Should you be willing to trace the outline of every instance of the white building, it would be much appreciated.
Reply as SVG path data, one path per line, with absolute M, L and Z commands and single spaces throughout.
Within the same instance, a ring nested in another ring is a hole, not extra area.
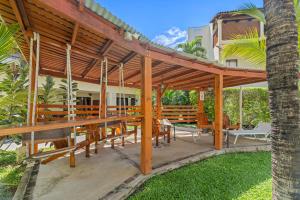
M 233 14 L 233 12 L 220 12 L 214 17 L 208 25 L 201 26 L 188 28 L 188 41 L 192 41 L 197 37 L 202 37 L 202 45 L 206 50 L 208 59 L 217 61 L 222 64 L 228 67 L 249 68 L 258 69 L 262 69 L 264 66 L 259 66 L 249 62 L 241 58 L 237 57 L 231 57 L 224 60 L 221 59 L 222 47 L 226 44 L 232 42 L 233 35 L 240 34 L 244 34 L 248 31 L 255 28 L 257 30 L 260 37 L 264 37 L 264 24 L 260 22 L 256 19 L 250 16 L 246 15 L 241 15 Z M 247 85 L 253 87 L 267 87 L 267 82 L 264 82 Z
M 252 17 L 245 15 L 241 15 L 233 14 L 233 12 L 220 12 L 214 17 L 208 25 L 197 27 L 192 27 L 188 29 L 188 41 L 192 40 L 199 36 L 202 37 L 202 46 L 206 49 L 207 53 L 207 58 L 211 60 L 215 60 L 229 67 L 250 68 L 260 68 L 263 66 L 258 66 L 248 62 L 240 58 L 236 57 L 227 58 L 224 62 L 220 57 L 223 46 L 228 43 L 232 42 L 233 35 L 240 34 L 244 34 L 251 29 L 256 28 L 258 31 L 260 36 L 262 37 L 264 33 L 264 27 L 262 23 Z

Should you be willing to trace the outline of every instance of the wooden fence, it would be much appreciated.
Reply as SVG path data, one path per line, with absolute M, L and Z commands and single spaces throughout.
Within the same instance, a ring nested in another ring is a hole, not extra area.
M 198 114 L 197 113 L 198 111 L 196 106 L 186 105 L 164 105 L 162 108 L 161 118 L 166 118 L 172 123 L 193 123 L 197 122 L 197 118 Z

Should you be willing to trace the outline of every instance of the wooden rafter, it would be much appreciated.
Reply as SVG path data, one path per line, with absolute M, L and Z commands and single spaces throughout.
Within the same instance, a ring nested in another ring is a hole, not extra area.
M 95 59 L 91 61 L 82 74 L 83 79 L 95 66 L 99 65 L 101 61 L 101 57 L 105 57 L 109 51 L 112 47 L 114 42 L 111 40 L 107 40 L 106 42 L 101 49 L 98 54 L 98 58 Z
M 79 0 L 79 11 L 82 12 L 84 11 L 84 4 L 85 0 Z
M 187 83 L 180 83 L 176 85 L 172 85 L 175 87 L 180 87 L 178 88 L 185 87 L 200 87 L 210 83 L 213 81 L 213 77 L 214 76 L 210 75 L 206 77 L 201 78 L 203 79 L 202 80 L 198 80 Z
M 166 81 L 168 84 L 181 83 L 192 80 L 203 77 L 204 76 L 210 75 L 210 73 L 197 73 L 196 75 L 192 75 L 188 74 L 187 75 L 183 75 L 184 77 L 185 78 L 175 79 L 170 81 Z
M 67 1 L 55 0 L 33 0 L 29 1 L 15 0 L 8 0 L 14 12 L 9 11 L 0 11 L 4 19 L 9 24 L 14 22 L 10 16 L 14 14 L 21 28 L 23 27 L 25 38 L 31 36 L 33 31 L 41 33 L 41 45 L 44 50 L 42 53 L 43 66 L 47 66 L 51 70 L 63 72 L 63 69 L 56 66 L 63 66 L 62 61 L 65 55 L 66 42 L 70 41 L 73 45 L 71 50 L 74 54 L 72 63 L 76 70 L 84 73 L 76 75 L 86 80 L 87 75 L 91 69 L 98 65 L 102 58 L 97 51 L 97 43 L 103 43 L 105 40 L 110 42 L 104 44 L 110 47 L 103 54 L 109 58 L 110 67 L 110 80 L 115 81 L 117 74 L 112 72 L 118 69 L 119 61 L 122 61 L 122 56 L 125 51 L 135 52 L 141 56 L 149 56 L 154 62 L 152 67 L 153 71 L 153 84 L 167 84 L 173 88 L 178 85 L 189 84 L 193 81 L 197 81 L 197 75 L 202 76 L 201 74 L 222 74 L 224 77 L 224 85 L 231 84 L 239 84 L 244 81 L 248 83 L 250 80 L 241 78 L 253 77 L 254 82 L 266 79 L 266 73 L 258 70 L 232 69 L 225 68 L 215 63 L 208 63 L 204 61 L 189 58 L 179 54 L 175 51 L 171 53 L 157 47 L 147 44 L 135 39 L 131 41 L 124 39 L 123 31 L 117 26 L 90 10 L 91 9 L 85 9 L 83 0 L 71 0 Z M 138 82 L 140 71 L 138 68 L 137 59 L 133 59 L 135 61 L 127 63 L 126 68 L 132 72 L 126 72 L 125 82 L 128 84 L 139 86 Z M 76 41 L 76 30 L 79 23 L 81 32 L 85 37 L 80 40 Z M 20 46 L 25 55 L 28 55 L 29 49 L 23 42 L 25 40 L 20 40 Z M 181 66 L 177 71 L 170 72 L 166 70 L 172 66 Z M 99 75 L 99 71 L 94 71 L 98 74 L 93 74 L 91 79 L 95 80 Z M 238 81 L 228 82 L 226 77 L 230 77 Z M 155 69 L 155 63 L 159 63 L 160 69 Z M 73 38 L 65 37 L 71 33 Z M 112 40 L 116 45 L 111 46 Z M 44 9 L 40 9 L 41 12 L 37 12 L 42 6 Z M 44 53 L 49 48 L 51 51 Z M 113 51 L 108 50 L 113 47 Z M 28 10 L 28 16 L 25 14 Z M 120 54 L 116 53 L 120 50 Z M 48 19 L 54 19 L 49 21 Z M 29 16 L 30 24 L 28 18 Z
M 139 75 L 140 73 L 139 69 L 137 72 L 136 70 L 136 72 L 131 74 L 124 78 L 124 80 L 125 82 Z M 163 62 L 159 61 L 157 62 L 152 65 L 152 69 L 159 67 L 162 63 L 163 65 Z
M 156 78 L 165 74 L 172 71 L 175 71 L 182 68 L 181 66 L 175 66 L 170 68 L 169 68 L 161 71 L 152 75 L 152 79 Z
M 27 33 L 28 29 L 31 29 L 31 26 L 29 22 L 28 17 L 26 13 L 24 5 L 22 0 L 9 0 L 11 6 L 14 12 L 19 25 L 22 32 L 26 41 L 28 46 L 30 45 L 30 40 Z
M 93 13 L 91 11 L 87 11 L 83 13 L 79 11 L 78 7 L 74 4 L 70 3 L 70 1 L 54 0 L 48 1 L 50 0 L 32 0 L 42 6 L 53 11 L 61 16 L 65 17 L 70 20 L 84 25 L 91 30 L 95 32 L 106 36 L 120 45 L 126 48 L 141 54 L 144 55 L 146 54 L 146 50 L 143 45 L 139 43 L 140 42 L 136 40 L 130 41 L 126 40 L 119 32 L 116 25 L 114 29 L 111 24 L 108 24 L 106 20 L 101 19 L 101 17 L 97 16 Z
M 71 44 L 73 46 L 75 44 L 78 32 L 79 28 L 79 23 L 76 22 L 74 26 L 72 35 Z
M 171 84 L 176 87 L 176 86 L 181 87 L 182 85 L 186 85 L 201 84 L 201 82 L 205 82 L 204 81 L 212 79 L 215 76 L 212 74 L 210 74 L 208 75 L 199 76 L 197 79 L 192 79 L 184 81 L 179 81 L 176 83 Z
M 137 53 L 133 51 L 132 51 L 124 57 L 120 62 L 121 63 L 123 63 L 125 65 L 127 63 L 137 55 Z M 118 69 L 118 65 L 114 65 L 108 72 L 108 75 L 112 74 L 114 72 Z
M 169 87 L 169 84 L 165 84 L 164 87 L 161 92 L 161 95 L 164 96 L 164 94 Z
M 101 49 L 99 53 L 101 55 L 104 57 L 106 56 L 109 51 L 113 46 L 114 42 L 111 40 L 107 40 L 103 47 Z
M 178 73 L 169 75 L 169 76 L 159 80 L 155 81 L 153 81 L 153 84 L 161 83 L 161 82 L 163 83 L 168 80 L 174 79 L 179 77 L 183 75 L 181 74 L 184 72 L 180 72 Z M 191 69 L 189 70 L 188 70 L 183 73 L 186 73 L 184 74 L 189 73 L 187 74 L 195 72 L 195 70 Z

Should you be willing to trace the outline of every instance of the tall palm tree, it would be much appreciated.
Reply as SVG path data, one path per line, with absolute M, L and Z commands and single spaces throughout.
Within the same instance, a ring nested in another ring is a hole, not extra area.
M 298 90 L 298 36 L 296 14 L 293 0 L 264 0 L 264 4 L 266 17 L 267 59 L 267 75 L 270 98 L 270 104 L 272 123 L 272 165 L 273 187 L 273 199 L 300 199 L 300 100 Z
M 223 60 L 232 56 L 236 56 L 245 60 L 255 65 L 262 66 L 265 68 L 266 64 L 266 37 L 260 37 L 256 28 L 251 29 L 247 30 L 246 34 L 237 34 L 232 36 L 232 42 L 224 45 L 222 51 L 222 58 Z M 263 11 L 255 6 L 254 4 L 248 3 L 241 7 L 240 11 L 233 12 L 236 14 L 243 14 L 248 15 L 256 19 L 261 22 L 265 25 L 266 23 L 265 15 Z M 296 21 L 298 25 L 298 28 L 300 28 L 300 7 L 299 0 L 294 0 L 294 7 L 296 14 Z
M 198 37 L 193 40 L 192 41 L 179 44 L 178 44 L 176 48 L 183 51 L 183 52 L 195 55 L 196 56 L 203 58 L 206 58 L 206 52 L 205 48 L 202 47 L 202 38 L 200 37 Z

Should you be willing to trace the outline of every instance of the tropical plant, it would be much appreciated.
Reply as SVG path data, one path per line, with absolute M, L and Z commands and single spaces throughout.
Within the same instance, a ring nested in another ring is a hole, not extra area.
M 205 58 L 206 58 L 206 52 L 205 48 L 202 47 L 202 37 L 196 37 L 195 39 L 189 42 L 185 42 L 185 43 L 178 44 L 176 48 L 179 50 L 181 50 L 186 53 L 192 54 L 198 57 Z
M 66 79 L 61 79 L 61 83 L 60 83 L 59 87 L 61 90 L 61 91 L 60 95 L 63 103 L 66 104 L 67 104 L 67 91 L 68 93 L 67 84 L 68 86 L 67 81 Z M 73 91 L 73 101 L 75 104 L 76 100 L 76 91 L 78 91 L 78 83 L 77 83 L 73 81 L 72 83 Z
M 262 66 L 265 68 L 266 64 L 266 39 L 264 36 L 260 37 L 256 28 L 248 29 L 245 34 L 238 34 L 232 35 L 231 42 L 226 44 L 222 47 L 222 61 L 233 56 L 241 58 L 255 65 Z M 248 15 L 256 19 L 260 22 L 262 22 L 265 26 L 266 22 L 265 15 L 262 9 L 257 8 L 254 4 L 248 3 L 243 5 L 239 11 L 234 12 L 234 14 L 243 14 Z M 294 6 L 296 13 L 298 28 L 300 30 L 300 6 L 298 0 L 294 0 Z
M 18 25 L 5 25 L 4 23 L 0 22 L 0 65 L 0 73 L 1 73 L 3 66 L 7 65 L 8 59 L 9 58 L 15 53 L 17 52 L 17 46 L 15 40 L 16 37 L 19 37 L 16 35 L 18 31 L 19 30 Z
M 12 124 L 24 122 L 26 119 L 26 106 L 28 78 L 27 79 L 28 71 L 28 66 L 23 63 L 21 64 L 12 63 L 9 65 L 2 66 L 3 79 L 0 83 L 0 89 L 1 93 L 0 98 L 0 124 Z
M 164 105 L 189 105 L 190 103 L 190 101 L 188 95 L 186 95 L 188 91 L 176 90 L 167 90 L 164 95 L 162 99 L 163 106 Z
M 260 122 L 270 122 L 270 115 L 268 101 L 268 97 L 269 97 L 267 89 L 263 88 L 243 88 L 243 124 L 247 126 L 256 126 Z M 223 91 L 224 105 L 223 112 L 228 115 L 232 124 L 235 124 L 239 122 L 239 89 L 233 88 L 228 88 Z M 204 110 L 210 122 L 214 120 L 214 91 L 208 91 L 205 93 L 204 106 Z M 182 92 L 166 91 L 163 101 L 163 105 L 175 105 L 182 104 L 181 99 L 185 99 L 185 97 L 179 97 L 175 95 L 187 95 Z M 195 91 L 189 91 L 189 100 L 185 100 L 186 105 L 192 105 L 197 106 L 198 100 L 198 93 Z M 178 102 L 176 101 L 181 100 Z
M 298 39 L 297 20 L 298 13 L 293 0 L 275 1 L 277 0 L 264 0 L 264 4 L 266 16 L 267 60 L 267 75 L 270 98 L 270 105 L 272 124 L 271 144 L 272 152 L 272 159 L 273 195 L 272 199 L 300 199 L 300 150 L 300 100 L 298 90 L 298 63 L 299 59 L 298 50 Z
M 46 76 L 46 80 L 45 84 L 42 84 L 42 90 L 40 90 L 39 98 L 39 102 L 43 104 L 52 104 L 56 102 L 57 101 L 57 97 L 56 92 L 54 88 L 55 83 L 53 79 L 54 78 L 50 76 Z

